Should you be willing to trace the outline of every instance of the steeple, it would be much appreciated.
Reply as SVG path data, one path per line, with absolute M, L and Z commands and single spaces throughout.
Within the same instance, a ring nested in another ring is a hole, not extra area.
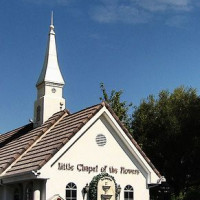
M 35 127 L 39 126 L 55 113 L 61 110 L 65 109 L 65 100 L 62 96 L 63 92 L 63 87 L 65 83 L 60 70 L 58 62 L 56 44 L 54 27 L 53 22 L 53 13 L 52 11 L 51 17 L 51 21 L 46 52 L 43 67 L 37 82 L 36 84 L 37 90 L 37 100 L 35 101 L 34 110 L 34 121 Z
M 46 81 L 61 84 L 65 84 L 61 73 L 60 70 L 58 62 L 56 45 L 54 28 L 53 21 L 53 13 L 52 11 L 51 17 L 51 21 L 49 34 L 48 41 L 45 58 L 43 66 L 43 68 L 40 75 L 36 85 L 37 86 Z

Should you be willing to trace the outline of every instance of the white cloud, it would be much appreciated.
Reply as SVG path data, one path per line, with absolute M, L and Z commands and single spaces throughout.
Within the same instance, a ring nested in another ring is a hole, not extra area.
M 161 11 L 171 10 L 174 11 L 190 11 L 192 8 L 192 0 L 137 0 L 137 4 L 143 8 L 147 10 L 152 12 Z
M 99 22 L 104 23 L 110 23 L 119 22 L 136 24 L 139 23 L 145 23 L 150 21 L 151 19 L 156 18 L 157 15 L 166 17 L 170 13 L 171 16 L 177 16 L 177 13 L 187 13 L 191 11 L 194 7 L 194 1 L 197 1 L 195 0 L 99 0 L 98 6 L 97 3 L 92 7 L 92 11 L 90 13 L 93 19 Z M 175 18 L 177 24 L 179 20 L 181 19 Z
M 91 13 L 93 19 L 99 22 L 107 23 L 114 22 L 133 23 L 133 24 L 140 23 L 145 23 L 150 20 L 150 15 L 146 12 L 143 10 L 139 10 L 137 7 L 130 5 L 118 3 L 118 4 L 112 0 L 108 2 L 110 3 L 94 7 Z
M 119 22 L 122 23 L 133 24 L 146 23 L 153 20 L 159 20 L 163 19 L 163 23 L 165 23 L 165 20 L 167 25 L 177 24 L 177 27 L 179 22 L 182 24 L 184 20 L 183 17 L 179 17 L 189 13 L 196 7 L 200 7 L 199 0 L 94 0 L 92 1 L 84 0 L 85 6 L 81 7 L 82 3 L 84 3 L 79 0 L 22 0 L 24 1 L 39 4 L 66 6 L 72 3 L 76 2 L 77 9 L 82 13 L 86 12 L 85 8 L 90 7 L 89 13 L 91 18 L 96 21 L 102 23 L 115 23 Z
M 22 0 L 25 2 L 34 3 L 34 4 L 38 4 L 41 5 L 39 4 L 54 5 L 58 5 L 65 6 L 72 2 L 74 0 Z

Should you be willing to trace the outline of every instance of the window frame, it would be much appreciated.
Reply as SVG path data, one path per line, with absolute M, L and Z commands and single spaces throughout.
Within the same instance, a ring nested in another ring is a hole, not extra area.
M 77 200 L 77 187 L 75 183 L 71 182 L 67 184 L 65 190 L 65 199 L 68 200 Z
M 132 186 L 130 185 L 126 185 L 124 189 L 124 200 L 134 200 L 134 190 Z

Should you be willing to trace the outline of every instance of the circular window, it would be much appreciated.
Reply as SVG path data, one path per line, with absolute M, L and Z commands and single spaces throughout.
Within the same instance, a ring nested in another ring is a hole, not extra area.
M 55 93 L 56 91 L 56 89 L 54 88 L 52 88 L 52 93 Z
M 104 146 L 105 145 L 107 141 L 106 137 L 102 134 L 98 134 L 96 137 L 96 142 L 98 146 Z

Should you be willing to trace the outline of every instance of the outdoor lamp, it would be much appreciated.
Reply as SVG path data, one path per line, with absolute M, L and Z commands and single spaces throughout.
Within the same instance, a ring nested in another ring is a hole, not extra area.
M 121 192 L 121 188 L 119 184 L 117 187 L 117 193 L 119 196 Z
M 88 193 L 89 191 L 89 187 L 88 182 L 85 187 L 83 189 L 84 194 Z

